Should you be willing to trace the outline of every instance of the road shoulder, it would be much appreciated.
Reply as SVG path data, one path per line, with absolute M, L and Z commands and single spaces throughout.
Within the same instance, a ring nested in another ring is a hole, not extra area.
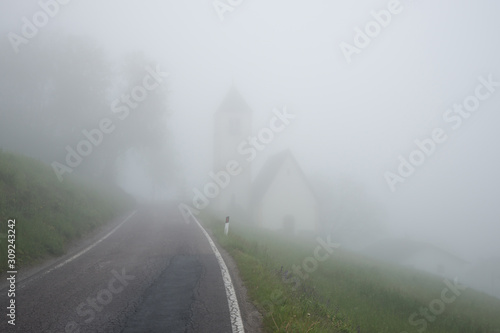
M 237 297 L 243 322 L 246 333 L 259 333 L 263 332 L 263 324 L 262 326 L 263 319 L 262 315 L 251 301 L 249 297 L 244 283 L 240 277 L 238 268 L 235 261 L 228 252 L 217 243 L 216 239 L 212 234 L 210 230 L 207 231 L 213 240 L 225 262 L 230 274 Z

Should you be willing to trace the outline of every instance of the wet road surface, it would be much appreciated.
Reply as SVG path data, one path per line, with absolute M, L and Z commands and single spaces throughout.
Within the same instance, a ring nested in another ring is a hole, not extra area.
M 167 207 L 141 207 L 132 215 L 127 214 L 113 221 L 93 237 L 83 241 L 66 256 L 43 267 L 37 272 L 19 270 L 16 294 L 16 326 L 9 325 L 2 319 L 0 326 L 0 332 L 195 332 L 232 332 L 227 298 L 218 263 L 204 235 L 195 223 L 185 224 L 176 207 L 172 205 Z M 76 258 L 73 257 L 121 225 L 106 238 Z M 6 283 L 1 283 L 1 295 L 7 294 Z M 3 296 L 2 309 L 6 308 L 7 304 Z

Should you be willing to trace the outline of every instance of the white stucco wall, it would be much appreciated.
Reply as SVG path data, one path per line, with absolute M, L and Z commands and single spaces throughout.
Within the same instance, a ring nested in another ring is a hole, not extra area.
M 317 202 L 292 160 L 289 157 L 283 164 L 281 169 L 264 195 L 256 213 L 257 218 L 261 226 L 272 230 L 279 230 L 284 228 L 284 218 L 288 215 L 293 216 L 295 222 L 294 226 L 295 233 L 306 231 L 314 232 L 318 231 L 319 221 Z

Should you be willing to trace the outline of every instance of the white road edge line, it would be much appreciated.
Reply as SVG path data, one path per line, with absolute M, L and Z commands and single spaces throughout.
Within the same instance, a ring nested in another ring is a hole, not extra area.
M 104 236 L 83 250 L 74 255 L 63 262 L 52 268 L 43 273 L 42 276 L 62 267 L 67 264 L 76 259 L 87 252 L 93 248 L 98 244 L 103 241 L 111 235 L 132 217 L 137 213 L 137 210 L 134 210 L 133 212 L 118 225 L 114 228 L 108 233 Z
M 194 220 L 199 226 L 206 237 L 216 257 L 220 267 L 225 288 L 229 309 L 232 328 L 232 333 L 244 333 L 244 328 L 242 320 L 238 302 L 232 281 L 229 272 L 225 263 L 220 253 L 209 235 L 190 210 L 189 212 Z

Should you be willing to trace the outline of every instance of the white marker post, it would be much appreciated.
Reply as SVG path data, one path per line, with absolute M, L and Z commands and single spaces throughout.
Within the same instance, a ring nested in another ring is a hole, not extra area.
M 228 235 L 229 225 L 229 216 L 227 216 L 226 219 L 225 225 L 224 232 L 226 236 Z

